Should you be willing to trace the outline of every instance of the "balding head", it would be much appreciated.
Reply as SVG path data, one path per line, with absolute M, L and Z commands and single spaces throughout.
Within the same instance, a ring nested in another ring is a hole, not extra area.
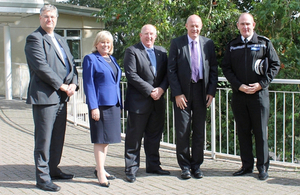
M 201 31 L 202 27 L 202 22 L 201 18 L 197 15 L 193 15 L 189 16 L 186 22 L 186 25 L 185 25 L 188 32 L 189 37 L 194 40 L 198 37 Z
M 154 26 L 150 24 L 147 24 L 143 26 L 141 30 L 140 37 L 141 42 L 148 48 L 152 48 L 154 44 L 156 37 L 157 37 L 156 30 L 155 26 Z
M 239 18 L 238 22 L 237 23 L 237 27 L 239 30 L 241 34 L 244 38 L 247 38 L 253 35 L 255 26 L 256 25 L 254 21 L 254 19 L 252 15 L 248 13 L 242 13 Z

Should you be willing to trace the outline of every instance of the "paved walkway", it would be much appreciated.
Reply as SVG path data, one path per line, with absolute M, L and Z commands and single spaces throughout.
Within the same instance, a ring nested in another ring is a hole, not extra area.
M 176 161 L 175 151 L 161 148 L 161 157 L 162 167 L 171 172 L 171 176 L 161 176 L 145 173 L 145 162 L 144 153 L 142 150 L 141 163 L 141 167 L 137 175 L 137 181 L 134 183 L 129 183 L 125 181 L 124 168 L 124 142 L 118 144 L 110 145 L 106 165 L 106 170 L 110 173 L 115 175 L 118 179 L 111 181 L 110 188 L 104 188 L 97 185 L 97 180 L 93 174 L 94 167 L 93 146 L 90 142 L 89 130 L 68 123 L 65 143 L 63 155 L 60 166 L 64 172 L 73 173 L 77 176 L 72 180 L 65 181 L 59 180 L 54 182 L 63 188 L 55 194 L 110 194 L 114 195 L 129 194 L 176 194 L 180 195 L 191 194 L 281 194 L 300 194 L 300 171 L 296 169 L 290 169 L 271 166 L 269 172 L 270 178 L 264 182 L 257 179 L 257 170 L 252 174 L 242 177 L 233 177 L 232 173 L 240 167 L 240 162 L 227 159 L 220 159 L 214 160 L 206 155 L 204 163 L 201 167 L 205 176 L 203 179 L 198 179 L 180 180 L 180 170 Z M 6 100 L 0 96 L 0 194 L 53 194 L 53 192 L 45 192 L 35 187 L 35 179 L 33 155 L 33 123 L 31 110 L 31 106 L 20 100 Z

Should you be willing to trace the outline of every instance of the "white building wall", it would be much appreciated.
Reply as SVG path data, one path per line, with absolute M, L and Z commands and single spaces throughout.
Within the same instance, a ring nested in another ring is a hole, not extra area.
M 24 50 L 26 39 L 28 35 L 39 27 L 39 14 L 26 17 L 9 24 L 10 28 L 11 38 L 11 48 L 12 70 L 12 92 L 14 98 L 26 98 L 29 79 L 29 73 L 26 61 Z M 56 28 L 63 29 L 82 29 L 82 38 L 81 42 L 82 46 L 82 58 L 91 51 L 93 41 L 96 35 L 100 30 L 104 28 L 104 24 L 96 22 L 96 18 L 63 14 L 59 14 L 58 22 Z M 4 26 L 0 25 L 0 47 L 2 47 L 0 50 L 0 96 L 5 95 L 4 64 L 4 57 L 3 46 L 3 27 Z

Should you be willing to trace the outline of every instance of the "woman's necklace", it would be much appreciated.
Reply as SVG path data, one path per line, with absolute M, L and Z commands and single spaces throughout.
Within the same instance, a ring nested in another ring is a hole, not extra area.
M 110 57 L 102 57 L 104 58 L 106 62 L 111 62 L 111 61 Z

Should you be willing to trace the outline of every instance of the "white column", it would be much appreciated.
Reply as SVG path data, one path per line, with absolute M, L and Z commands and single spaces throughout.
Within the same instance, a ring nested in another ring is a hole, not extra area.
M 8 24 L 3 27 L 4 35 L 4 55 L 5 73 L 5 96 L 7 100 L 11 100 L 12 98 L 12 77 L 11 58 L 11 45 L 10 28 Z

